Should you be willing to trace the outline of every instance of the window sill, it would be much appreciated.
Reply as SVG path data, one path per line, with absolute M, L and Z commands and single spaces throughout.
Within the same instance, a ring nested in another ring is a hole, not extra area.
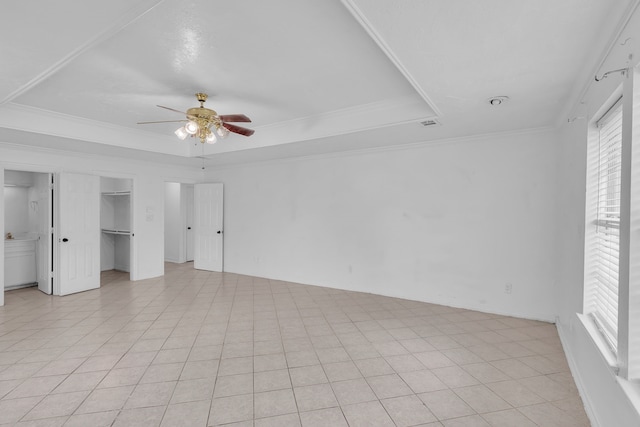
M 616 356 L 612 351 L 604 338 L 598 329 L 593 319 L 586 315 L 580 313 L 576 313 L 578 318 L 590 336 L 605 361 L 611 369 L 613 374 L 617 376 L 619 372 L 619 368 L 617 364 L 617 360 Z
M 577 313 L 578 318 L 598 349 L 601 356 L 604 361 L 609 367 L 617 382 L 640 418 L 640 382 L 636 381 L 630 381 L 619 376 L 619 369 L 616 356 L 611 350 L 592 319 L 588 316 L 583 314 Z
M 640 419 L 640 382 L 636 381 L 631 381 L 624 379 L 620 377 L 617 377 L 618 384 L 619 384 L 637 413 Z

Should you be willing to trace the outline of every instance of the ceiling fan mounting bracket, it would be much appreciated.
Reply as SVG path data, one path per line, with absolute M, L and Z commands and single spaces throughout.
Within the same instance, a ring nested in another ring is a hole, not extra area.
M 195 95 L 197 99 L 201 104 L 202 107 L 203 105 L 203 103 L 208 99 L 208 95 L 205 93 L 199 93 L 201 92 L 195 94 Z

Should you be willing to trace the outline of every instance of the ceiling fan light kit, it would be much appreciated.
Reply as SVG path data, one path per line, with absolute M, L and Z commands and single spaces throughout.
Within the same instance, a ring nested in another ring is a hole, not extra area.
M 186 139 L 189 135 L 184 127 L 181 127 L 174 132 L 178 138 L 182 140 Z
M 198 129 L 198 125 L 194 121 L 190 121 L 184 126 L 186 131 L 189 135 L 194 135 L 197 133 Z
M 196 93 L 195 96 L 200 103 L 199 107 L 190 108 L 185 112 L 158 105 L 158 107 L 183 114 L 187 118 L 184 120 L 145 122 L 138 122 L 138 124 L 148 124 L 168 122 L 187 122 L 174 132 L 179 139 L 184 140 L 189 136 L 199 138 L 201 143 L 207 143 L 212 144 L 217 141 L 217 137 L 224 138 L 231 132 L 246 136 L 251 136 L 254 132 L 254 130 L 231 124 L 230 122 L 252 122 L 249 118 L 242 114 L 224 115 L 220 115 L 214 110 L 204 107 L 204 103 L 207 99 L 208 95 L 204 93 Z

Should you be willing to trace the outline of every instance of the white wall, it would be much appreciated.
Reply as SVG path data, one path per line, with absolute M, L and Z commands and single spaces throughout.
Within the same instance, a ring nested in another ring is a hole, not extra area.
M 5 176 L 5 185 L 11 185 L 23 187 L 30 187 L 34 185 L 34 174 L 30 172 L 16 171 L 7 170 L 4 174 Z
M 431 302 L 529 318 L 553 320 L 557 312 L 556 299 L 554 237 L 557 137 L 552 131 L 484 137 L 394 149 L 241 166 L 211 172 L 209 180 L 225 184 L 225 271 Z M 505 293 L 505 284 L 512 284 L 512 294 Z
M 39 222 L 40 218 L 39 211 L 39 205 L 40 189 L 34 182 L 34 186 L 31 186 L 28 190 L 28 204 L 27 213 L 29 225 L 28 228 L 29 232 L 36 234 L 40 228 Z
M 5 233 L 11 232 L 14 237 L 20 234 L 26 233 L 30 231 L 35 231 L 30 228 L 29 213 L 29 189 L 26 187 L 4 187 Z
M 5 234 L 10 231 L 14 238 L 26 237 L 27 234 L 35 235 L 39 229 L 38 219 L 38 207 L 37 207 L 39 196 L 35 180 L 35 174 L 30 172 L 12 171 L 6 171 L 4 192 L 5 206 Z
M 181 197 L 181 184 L 168 182 L 165 183 L 164 204 L 164 228 L 165 238 L 164 242 L 165 254 L 165 261 L 180 263 L 180 242 L 182 238 Z

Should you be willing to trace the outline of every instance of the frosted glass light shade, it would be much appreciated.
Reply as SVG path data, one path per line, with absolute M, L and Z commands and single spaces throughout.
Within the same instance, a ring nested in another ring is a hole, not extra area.
M 185 127 L 181 127 L 175 131 L 176 136 L 180 139 L 182 140 L 187 139 L 185 138 L 190 135 L 188 133 L 185 128 Z
M 206 142 L 210 144 L 214 144 L 217 140 L 217 139 L 214 133 L 210 131 L 207 136 L 206 138 Z
M 198 131 L 198 125 L 194 121 L 190 121 L 185 124 L 184 128 L 188 134 L 193 135 Z
M 219 126 L 216 131 L 218 135 L 222 138 L 224 138 L 228 135 L 229 131 L 223 126 Z

